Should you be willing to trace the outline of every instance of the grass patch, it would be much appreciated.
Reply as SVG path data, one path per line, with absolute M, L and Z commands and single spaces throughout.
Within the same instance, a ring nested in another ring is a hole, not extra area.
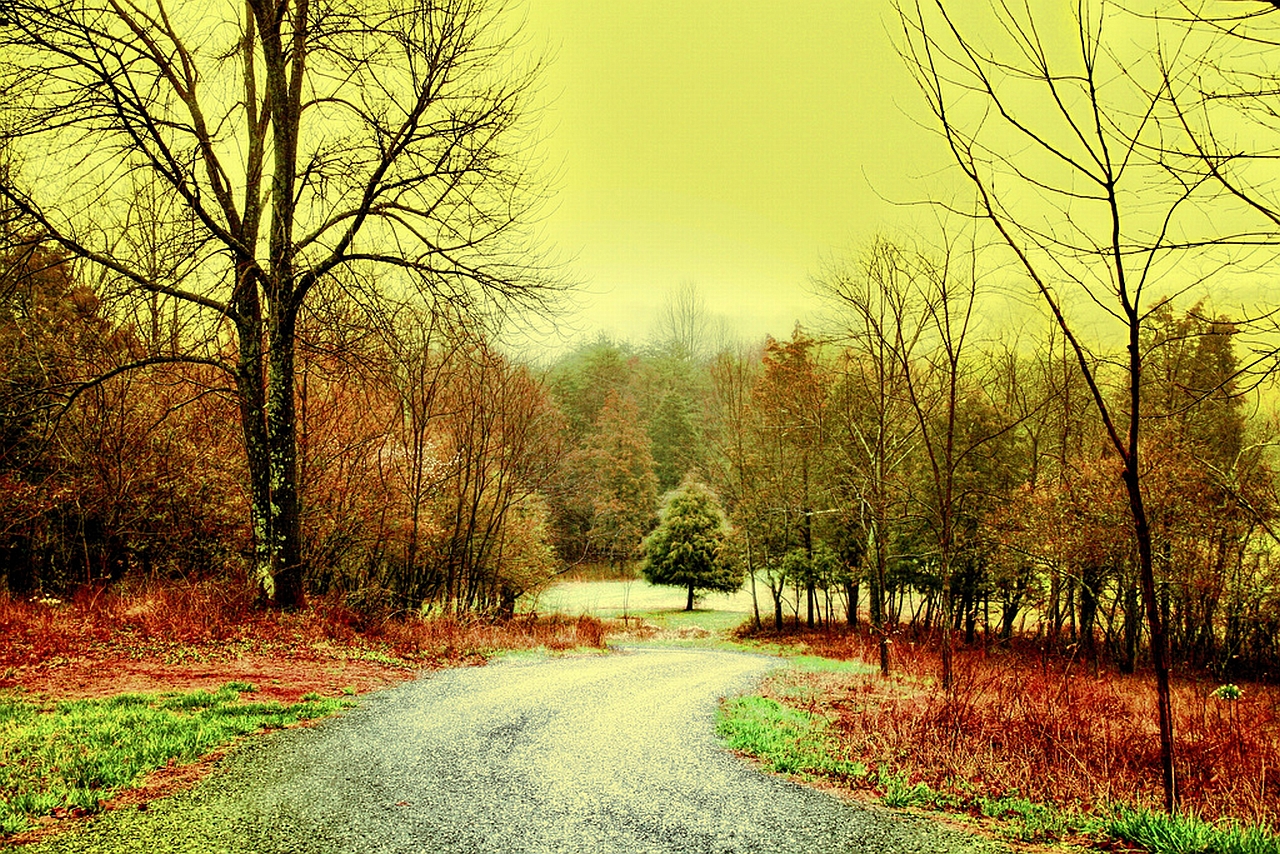
M 939 794 L 925 783 L 908 784 L 903 778 L 895 776 L 888 778 L 882 800 L 885 805 L 896 808 L 923 807 L 931 807 L 935 805 Z
M 632 614 L 648 611 L 681 610 L 686 605 L 687 591 L 679 587 L 650 584 L 647 580 L 638 577 L 631 579 L 620 579 L 585 581 L 566 581 L 541 592 L 536 598 L 522 603 L 521 610 L 532 608 L 543 613 L 557 612 L 572 615 L 588 613 L 598 616 L 620 615 L 625 611 Z M 743 618 L 751 611 L 750 593 L 744 591 L 736 594 L 709 593 L 697 599 L 698 608 L 739 614 Z
M 717 716 L 717 733 L 730 748 L 755 757 L 768 770 L 801 776 L 820 776 L 844 779 L 866 776 L 867 769 L 860 763 L 843 760 L 837 756 L 827 732 L 828 723 L 824 720 L 785 706 L 775 700 L 754 696 L 744 696 L 723 703 Z
M 679 608 L 656 608 L 643 610 L 632 609 L 624 616 L 622 611 L 596 611 L 600 616 L 607 620 L 611 643 L 619 645 L 664 648 L 691 648 L 754 652 L 760 651 L 756 643 L 740 641 L 736 632 L 749 616 L 740 612 L 699 608 L 689 611 Z
M 651 625 L 661 631 L 687 635 L 689 640 L 721 640 L 730 632 L 738 627 L 745 618 L 740 612 L 703 609 L 688 611 L 681 609 L 655 609 L 642 611 L 632 611 L 629 615 L 629 620 L 638 620 Z M 622 613 L 612 615 L 614 619 L 622 619 Z
M 747 592 L 729 595 L 712 593 L 699 598 L 695 610 L 685 611 L 687 591 L 682 588 L 649 584 L 646 580 L 637 577 L 600 580 L 569 580 L 543 592 L 536 599 L 525 602 L 522 607 L 533 608 L 540 612 L 567 615 L 590 615 L 608 621 L 617 642 L 630 645 L 744 649 L 748 645 L 727 639 L 750 617 L 750 598 Z
M 859 660 L 837 660 L 809 654 L 795 655 L 789 662 L 792 668 L 809 673 L 824 673 L 850 675 L 873 675 L 878 674 L 878 666 Z
M 828 697 L 848 694 L 850 687 L 878 673 L 875 666 L 856 660 L 839 660 L 793 651 L 787 659 L 787 666 L 776 671 L 766 680 L 764 694 L 795 708 L 803 708 L 831 712 L 826 708 Z M 838 715 L 826 714 L 827 718 L 834 721 Z
M 1120 808 L 1100 822 L 1102 830 L 1112 838 L 1137 845 L 1155 854 L 1280 854 L 1280 839 L 1268 827 L 1245 827 L 1235 822 L 1215 824 L 1190 815 L 1170 815 L 1143 809 Z
M 74 700 L 42 705 L 17 695 L 0 696 L 0 834 L 13 834 L 29 828 L 34 818 L 62 811 L 91 813 L 97 811 L 101 801 L 139 781 L 146 774 L 171 762 L 190 762 L 237 737 L 260 730 L 281 728 L 331 714 L 351 703 L 317 696 L 289 706 L 274 702 L 242 702 L 241 695 L 253 689 L 245 683 L 228 683 L 216 692 L 200 691 L 151 695 L 129 694 L 103 699 Z
M 1076 812 L 1060 810 L 1052 806 L 1033 802 L 1016 794 L 1010 794 L 997 798 L 979 797 L 976 803 L 982 814 L 1002 821 L 1004 835 L 1024 842 L 1048 842 L 1062 839 L 1070 835 L 1096 829 L 1096 822 Z

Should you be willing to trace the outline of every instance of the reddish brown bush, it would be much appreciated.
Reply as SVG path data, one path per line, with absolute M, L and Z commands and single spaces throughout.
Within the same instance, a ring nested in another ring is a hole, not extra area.
M 110 589 L 84 588 L 69 601 L 13 598 L 0 592 L 0 672 L 11 685 L 17 668 L 55 666 L 64 659 L 171 658 L 220 660 L 249 653 L 304 659 L 350 657 L 401 663 L 408 668 L 477 662 L 499 650 L 545 647 L 552 649 L 604 646 L 606 626 L 594 617 L 524 619 L 496 622 L 477 617 L 377 618 L 351 610 L 337 599 L 316 598 L 308 608 L 292 613 L 254 607 L 253 593 L 247 586 L 215 582 L 190 583 L 163 581 Z
M 834 720 L 847 756 L 968 800 L 979 796 L 998 797 L 1014 791 L 1033 800 L 1084 807 L 1110 802 L 1160 806 L 1160 764 L 1154 688 L 1151 679 L 1085 667 L 1070 659 L 1044 658 L 1036 650 L 968 650 L 956 654 L 956 688 L 949 694 L 938 687 L 939 657 L 925 644 L 895 644 L 893 677 L 885 681 L 873 673 L 844 675 L 834 681 L 827 673 L 804 678 L 823 689 L 811 703 Z M 1214 695 L 1217 683 L 1185 679 L 1174 682 L 1178 768 L 1184 808 L 1210 818 L 1228 816 L 1276 826 L 1280 821 L 1280 688 L 1242 683 L 1239 700 Z M 868 638 L 857 634 L 816 632 L 800 638 L 816 653 L 844 660 L 878 661 Z M 780 695 L 796 694 L 796 686 L 773 686 Z

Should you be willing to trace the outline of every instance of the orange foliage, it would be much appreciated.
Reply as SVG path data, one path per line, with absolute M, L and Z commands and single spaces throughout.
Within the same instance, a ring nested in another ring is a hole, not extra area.
M 937 687 L 937 652 L 905 642 L 893 649 L 896 678 L 886 681 L 874 675 L 814 676 L 821 689 L 814 710 L 831 717 L 846 756 L 968 801 L 1016 792 L 1032 800 L 1085 808 L 1118 802 L 1156 807 L 1161 803 L 1159 742 L 1154 691 L 1148 675 L 1123 675 L 1066 658 L 1046 656 L 1029 646 L 958 651 L 955 663 L 956 687 L 950 696 Z M 1173 694 L 1178 772 L 1184 808 L 1208 818 L 1229 816 L 1275 826 L 1280 820 L 1280 688 L 1243 683 L 1239 700 L 1220 699 L 1212 693 L 1218 684 L 1175 679 Z M 799 636 L 815 653 L 839 659 L 876 662 L 877 648 L 864 634 L 813 632 Z
M 0 687 L 24 684 L 24 674 L 33 670 L 48 670 L 87 660 L 103 663 L 103 678 L 109 679 L 111 662 L 148 660 L 160 663 L 226 660 L 248 655 L 292 660 L 359 659 L 390 662 L 408 670 L 479 662 L 498 649 L 602 647 L 606 629 L 596 618 L 527 618 L 502 622 L 460 618 L 433 619 L 374 617 L 348 608 L 335 598 L 316 598 L 308 608 L 291 614 L 255 606 L 253 588 L 208 580 L 200 583 L 154 582 L 139 586 L 83 587 L 70 601 L 13 598 L 0 592 L 0 674 Z

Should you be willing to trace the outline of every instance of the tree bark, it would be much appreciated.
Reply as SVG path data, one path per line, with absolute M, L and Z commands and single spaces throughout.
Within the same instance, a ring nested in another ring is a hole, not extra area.
M 1175 772 L 1175 747 L 1171 708 L 1169 656 L 1165 622 L 1161 615 L 1153 568 L 1151 535 L 1142 498 L 1134 454 L 1127 462 L 1124 478 L 1134 519 L 1139 556 L 1140 587 L 1147 616 L 1153 665 L 1156 678 L 1158 715 L 1161 746 L 1162 774 L 1166 811 L 1172 813 L 1178 809 L 1179 797 Z
M 289 611 L 305 605 L 305 570 L 302 545 L 300 500 L 297 476 L 297 425 L 295 401 L 295 363 L 296 313 L 285 307 L 272 325 L 267 406 L 272 523 L 271 528 L 271 554 L 276 606 Z

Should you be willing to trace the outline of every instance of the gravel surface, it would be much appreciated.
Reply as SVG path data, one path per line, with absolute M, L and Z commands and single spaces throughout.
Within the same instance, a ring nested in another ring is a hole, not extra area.
M 702 650 L 638 650 L 604 657 L 503 661 L 487 667 L 445 671 L 366 697 L 357 709 L 312 728 L 284 731 L 237 750 L 194 791 L 140 809 L 123 809 L 37 847 L 35 851 L 366 852 L 802 852 L 943 852 L 995 850 L 999 847 L 913 816 L 857 805 L 756 771 L 718 746 L 712 729 L 718 698 L 747 690 L 777 662 L 763 657 Z

